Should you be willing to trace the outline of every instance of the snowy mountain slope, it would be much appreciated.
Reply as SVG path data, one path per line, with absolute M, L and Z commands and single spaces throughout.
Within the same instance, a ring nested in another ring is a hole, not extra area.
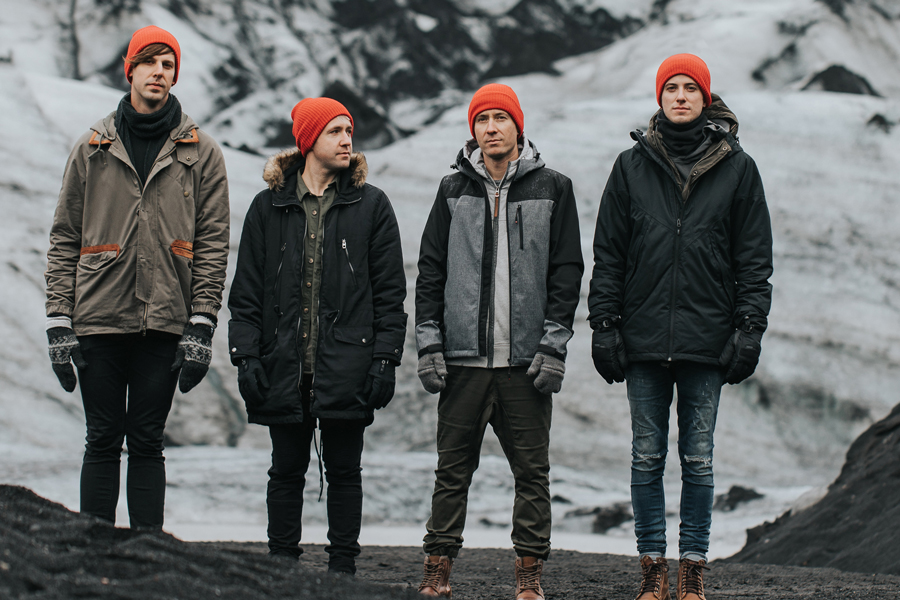
M 744 2 L 679 1 L 648 3 L 602 2 L 567 2 L 590 10 L 601 5 L 620 18 L 656 11 L 650 24 L 601 50 L 555 62 L 556 75 L 532 74 L 504 80 L 516 88 L 525 110 L 526 130 L 549 165 L 572 177 L 579 204 L 582 243 L 587 264 L 600 193 L 616 155 L 632 144 L 627 131 L 644 126 L 656 107 L 652 95 L 656 66 L 668 54 L 687 50 L 704 56 L 712 70 L 712 85 L 741 119 L 741 142 L 758 163 L 765 182 L 776 235 L 775 299 L 759 371 L 751 382 L 724 390 L 718 426 L 717 475 L 720 489 L 739 482 L 768 490 L 773 504 L 731 517 L 761 521 L 782 512 L 794 495 L 832 480 L 853 437 L 895 404 L 900 375 L 897 210 L 900 139 L 890 124 L 900 121 L 897 49 L 900 37 L 899 17 L 875 2 L 848 2 L 842 16 L 823 3 L 806 0 Z M 56 28 L 47 28 L 46 11 L 63 9 L 60 4 L 1 2 L 0 57 L 11 43 L 14 64 L 0 64 L 9 91 L 0 98 L 5 134 L 0 140 L 0 200 L 5 261 L 0 262 L 0 381 L 0 451 L 12 459 L 0 467 L 0 479 L 30 484 L 74 506 L 83 426 L 79 397 L 62 392 L 48 366 L 43 328 L 43 279 L 48 231 L 65 160 L 74 139 L 117 104 L 122 92 L 97 85 L 107 71 L 120 78 L 115 45 L 94 44 L 92 84 L 62 78 L 65 53 Z M 259 499 L 250 488 L 232 498 L 228 488 L 247 478 L 237 465 L 263 469 L 267 432 L 246 424 L 226 351 L 224 326 L 216 337 L 211 376 L 188 396 L 177 396 L 167 432 L 172 442 L 239 446 L 231 451 L 172 449 L 173 518 L 194 519 L 185 503 L 203 507 L 203 515 L 220 510 L 259 519 Z M 554 399 L 553 462 L 582 474 L 582 480 L 560 469 L 553 486 L 579 505 L 626 500 L 630 436 L 624 386 L 607 386 L 591 368 L 585 302 L 581 302 L 563 390 Z M 168 5 L 143 2 L 140 10 L 103 23 L 102 15 L 82 16 L 91 40 L 123 40 L 150 15 L 184 39 L 185 69 L 175 89 L 187 112 L 215 131 L 227 116 L 250 146 L 268 122 L 283 124 L 301 89 L 297 79 L 256 104 L 235 103 L 211 116 L 208 85 L 222 84 L 224 95 L 238 79 L 212 76 L 221 50 L 235 45 L 227 3 L 211 3 L 197 22 L 188 22 Z M 384 498 L 366 505 L 367 522 L 418 520 L 427 509 L 430 469 L 424 457 L 433 450 L 436 397 L 425 395 L 415 377 L 414 344 L 410 336 L 394 402 L 378 416 L 367 437 L 366 485 Z M 390 194 L 401 224 L 410 295 L 406 311 L 414 315 L 412 297 L 419 238 L 439 181 L 467 137 L 466 106 L 469 92 L 447 87 L 438 98 L 406 103 L 407 110 L 434 102 L 436 119 L 417 133 L 377 151 L 369 151 L 370 181 Z M 261 184 L 263 158 L 225 148 L 232 195 L 232 251 L 237 247 L 243 215 Z M 510 500 L 502 463 L 487 463 L 472 519 L 501 523 Z M 881 97 L 800 90 L 831 64 L 861 75 Z M 263 40 L 283 40 L 284 23 L 267 5 L 244 3 L 254 27 L 267 27 Z M 307 49 L 320 62 L 337 50 L 321 40 Z M 330 14 L 328 2 L 296 4 L 291 10 Z M 485 10 L 481 0 L 460 0 L 453 4 L 466 11 Z M 275 62 L 304 58 L 283 48 L 273 54 Z M 677 503 L 677 471 L 671 471 L 670 505 Z M 308 493 L 314 501 L 318 484 L 311 472 Z M 867 125 L 874 115 L 882 115 L 884 127 Z M 486 453 L 501 454 L 498 444 L 488 441 Z M 235 471 L 220 472 L 222 462 L 235 462 Z M 261 68 L 253 77 L 272 77 Z

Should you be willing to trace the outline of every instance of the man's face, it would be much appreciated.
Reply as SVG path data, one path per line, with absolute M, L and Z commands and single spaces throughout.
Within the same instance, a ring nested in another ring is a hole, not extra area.
M 352 123 L 348 117 L 341 115 L 331 120 L 326 126 L 307 155 L 307 161 L 311 158 L 327 170 L 335 172 L 349 167 L 352 150 Z
M 475 138 L 483 154 L 495 160 L 501 160 L 516 153 L 517 148 L 518 132 L 514 121 L 507 112 L 497 109 L 491 109 L 480 113 L 475 117 L 474 128 Z
M 139 113 L 149 113 L 157 111 L 165 104 L 175 76 L 176 59 L 174 53 L 156 55 L 133 66 L 132 72 L 131 95 L 132 104 Z
M 700 116 L 702 110 L 706 106 L 701 88 L 693 79 L 685 75 L 680 74 L 673 77 L 666 82 L 661 93 L 661 104 L 665 115 L 671 122 L 679 124 L 690 123 Z

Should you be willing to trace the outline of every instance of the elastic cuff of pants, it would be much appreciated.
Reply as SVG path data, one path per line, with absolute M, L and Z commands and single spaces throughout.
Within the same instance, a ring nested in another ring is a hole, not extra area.
M 696 562 L 702 561 L 707 562 L 707 556 L 705 553 L 693 551 L 687 551 L 680 554 L 680 560 L 688 560 Z
M 639 554 L 639 560 L 642 560 L 646 556 L 651 558 L 654 562 L 658 559 L 663 557 L 665 553 L 655 552 L 648 552 Z
M 431 556 L 446 556 L 452 559 L 456 559 L 458 555 L 460 549 L 458 546 L 448 545 L 444 545 L 433 549 L 425 551 L 425 554 Z

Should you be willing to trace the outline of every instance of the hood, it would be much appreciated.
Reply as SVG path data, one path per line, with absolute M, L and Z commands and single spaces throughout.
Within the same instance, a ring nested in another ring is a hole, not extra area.
M 478 144 L 474 138 L 468 140 L 458 154 L 456 161 L 451 167 L 471 175 L 476 175 L 486 179 L 490 178 L 486 171 Z M 534 144 L 523 134 L 518 144 L 519 152 L 519 158 L 515 160 L 517 167 L 513 180 L 517 179 L 527 173 L 546 166 Z
M 263 178 L 271 191 L 279 191 L 283 189 L 286 179 L 295 172 L 301 170 L 305 164 L 305 159 L 297 148 L 283 151 L 269 158 L 264 168 Z M 361 188 L 365 184 L 368 173 L 367 160 L 362 152 L 353 152 L 351 156 L 349 167 L 338 176 L 342 179 L 349 177 L 349 184 L 355 188 Z

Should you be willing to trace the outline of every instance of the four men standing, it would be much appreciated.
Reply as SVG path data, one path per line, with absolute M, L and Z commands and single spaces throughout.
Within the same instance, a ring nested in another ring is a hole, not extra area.
M 696 55 L 675 55 L 662 63 L 656 79 L 658 110 L 646 134 L 634 131 L 635 146 L 618 157 L 602 197 L 597 222 L 589 303 L 594 367 L 609 383 L 626 381 L 633 428 L 632 493 L 642 577 L 638 600 L 669 598 L 662 477 L 667 449 L 669 409 L 676 386 L 682 482 L 677 600 L 701 600 L 713 495 L 712 448 L 720 389 L 748 377 L 756 367 L 771 300 L 772 234 L 759 172 L 737 141 L 737 118 L 711 90 L 709 70 Z M 128 502 L 132 528 L 161 529 L 166 482 L 161 439 L 177 382 L 185 393 L 206 375 L 225 275 L 229 222 L 227 182 L 221 150 L 184 113 L 169 89 L 177 81 L 181 49 L 170 33 L 149 26 L 134 33 L 125 61 L 131 91 L 111 114 L 80 139 L 69 159 L 51 233 L 47 274 L 47 328 L 52 366 L 67 392 L 77 385 L 70 361 L 78 367 L 88 431 L 81 486 L 81 510 L 114 522 L 122 442 L 129 443 Z M 494 428 L 515 478 L 513 534 L 517 600 L 540 600 L 542 566 L 550 551 L 549 435 L 553 393 L 560 391 L 584 267 L 572 181 L 547 167 L 524 133 L 524 114 L 511 87 L 491 83 L 475 93 L 468 109 L 470 139 L 441 183 L 422 237 L 415 300 L 419 376 L 427 392 L 438 394 L 437 464 L 421 594 L 450 597 L 450 568 L 462 545 L 468 493 L 488 423 Z M 298 102 L 291 113 L 297 149 L 272 156 L 263 171 L 268 187 L 257 195 L 246 215 L 230 299 L 229 347 L 250 421 L 268 426 L 273 448 L 267 495 L 269 555 L 295 560 L 299 557 L 304 483 L 317 427 L 328 486 L 329 571 L 354 574 L 362 511 L 361 457 L 365 428 L 391 399 L 406 332 L 406 283 L 397 222 L 386 194 L 367 183 L 366 158 L 352 151 L 353 118 L 343 105 L 325 97 Z

